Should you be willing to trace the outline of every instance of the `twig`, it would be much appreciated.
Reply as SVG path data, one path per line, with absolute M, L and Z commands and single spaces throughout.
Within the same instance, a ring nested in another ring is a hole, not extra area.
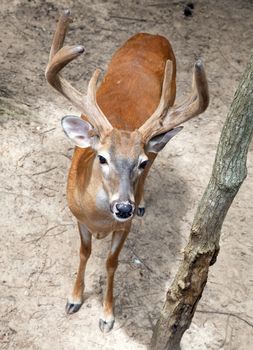
M 62 234 L 66 232 L 67 230 L 66 229 L 64 230 L 59 232 L 55 234 L 48 235 L 48 237 L 55 237 Z
M 129 306 L 125 306 L 124 305 L 123 310 L 130 310 L 135 309 L 142 308 L 142 305 L 133 305 Z
M 13 312 L 13 311 L 17 311 L 17 307 L 14 307 L 12 308 L 5 313 L 5 317 L 6 316 Z
M 54 225 L 56 226 L 51 227 L 48 229 L 40 236 L 39 237 L 29 241 L 26 241 L 26 243 L 38 243 L 38 241 L 39 241 L 47 235 L 47 233 L 58 227 L 58 225 Z
M 60 190 L 54 189 L 43 184 L 43 186 L 42 184 L 43 188 L 56 192 L 60 192 L 58 191 Z
M 146 269 L 153 273 L 154 271 L 140 258 L 133 250 L 129 245 L 128 247 L 133 255 L 136 257 L 134 258 L 137 258 Z
M 238 73 L 241 74 L 241 72 L 231 63 L 231 59 L 229 60 L 224 54 L 220 48 L 219 46 L 218 50 L 225 61 L 228 65 Z
M 4 287 L 17 289 L 21 289 L 26 288 L 24 289 L 30 288 L 25 285 L 10 285 L 6 283 L 2 283 L 3 288 Z
M 58 167 L 56 166 L 54 167 L 53 167 L 43 171 L 37 173 L 33 173 L 32 176 L 44 174 L 56 169 Z
M 23 161 L 33 153 L 33 152 L 30 151 L 20 157 L 17 162 L 17 165 L 21 167 L 22 165 L 23 167 Z
M 88 343 L 89 343 L 93 344 L 97 346 L 101 346 L 102 348 L 103 345 L 99 343 L 89 340 Z
M 28 241 L 25 241 L 25 243 L 33 243 L 37 244 L 41 239 L 45 238 L 45 237 L 48 233 L 49 232 L 60 226 L 67 226 L 71 224 L 65 224 L 63 225 L 56 225 L 52 227 L 51 227 L 44 232 L 43 234 L 36 238 Z M 65 230 L 64 230 L 60 232 L 55 234 L 49 235 L 47 236 L 51 236 L 50 237 L 59 235 L 67 231 Z
M 137 21 L 142 22 L 147 22 L 147 20 L 145 19 L 139 18 L 135 18 L 123 16 L 121 16 L 112 15 L 109 17 L 113 18 L 127 20 L 134 21 L 139 22 Z
M 154 323 L 152 318 L 148 312 L 148 322 L 149 320 L 151 330 L 154 331 L 155 325 L 155 323 Z
M 73 158 L 69 155 L 67 155 L 63 153 L 58 153 L 61 155 L 65 157 L 70 160 Z
M 219 349 L 223 349 L 224 345 L 226 344 L 228 332 L 228 328 L 229 324 L 230 316 L 227 316 L 226 324 L 225 333 L 224 339 L 221 344 L 220 343 Z
M 216 314 L 221 315 L 225 315 L 229 316 L 234 317 L 244 322 L 249 325 L 249 326 L 253 328 L 253 324 L 247 320 L 238 315 L 231 312 L 216 311 L 202 310 L 196 310 L 196 312 L 201 313 Z
M 52 128 L 39 133 L 39 135 L 41 135 L 52 131 L 56 129 L 56 127 L 54 127 Z
M 146 5 L 149 7 L 155 7 L 164 8 L 164 7 L 168 8 L 168 2 L 166 1 L 167 2 L 159 3 L 152 3 Z
M 232 349 L 232 344 L 233 330 L 234 330 L 233 327 L 232 328 L 229 341 L 230 346 L 229 347 L 230 350 Z

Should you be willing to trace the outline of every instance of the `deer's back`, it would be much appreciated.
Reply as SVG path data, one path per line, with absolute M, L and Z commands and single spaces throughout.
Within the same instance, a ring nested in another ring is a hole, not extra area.
M 171 46 L 167 39 L 161 36 L 143 33 L 139 33 L 128 40 L 114 55 L 109 65 L 105 76 L 97 92 L 97 102 L 104 113 L 113 126 L 120 129 L 133 130 L 141 126 L 144 122 L 153 112 L 159 103 L 166 61 L 169 59 L 173 62 L 174 68 L 174 78 L 172 82 L 171 106 L 174 102 L 176 90 L 175 81 L 176 68 L 175 58 Z

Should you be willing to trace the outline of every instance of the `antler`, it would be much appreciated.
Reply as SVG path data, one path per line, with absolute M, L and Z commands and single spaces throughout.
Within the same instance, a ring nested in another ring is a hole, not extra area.
M 47 80 L 54 88 L 71 101 L 71 103 L 84 113 L 89 121 L 99 134 L 105 133 L 111 130 L 112 126 L 97 104 L 96 97 L 96 91 L 97 81 L 100 73 L 99 69 L 95 71 L 89 83 L 88 88 L 87 95 L 83 95 L 70 84 L 70 83 L 60 76 L 59 72 L 70 62 L 79 56 L 79 55 L 84 52 L 84 46 L 63 46 L 64 41 L 71 19 L 69 10 L 65 10 L 60 17 L 54 36 L 50 52 L 49 59 L 45 74 Z
M 162 93 L 160 102 L 156 110 L 152 115 L 139 129 L 145 142 L 149 140 L 154 136 L 170 130 L 201 113 L 204 112 L 208 105 L 209 101 L 208 86 L 203 64 L 201 60 L 195 62 L 193 76 L 192 93 L 182 104 L 168 109 L 168 105 L 166 102 L 166 98 L 168 98 L 170 90 L 168 86 L 170 83 L 172 75 L 172 65 L 167 62 L 165 70 Z

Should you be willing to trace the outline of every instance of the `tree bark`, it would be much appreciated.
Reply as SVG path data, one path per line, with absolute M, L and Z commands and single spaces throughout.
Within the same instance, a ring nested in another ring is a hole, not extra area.
M 247 174 L 246 162 L 248 149 L 253 133 L 253 55 L 236 92 L 222 131 L 210 180 L 198 207 L 191 229 L 189 241 L 185 249 L 183 259 L 175 278 L 167 294 L 164 306 L 154 330 L 151 342 L 151 350 L 180 350 L 180 342 L 184 333 L 189 327 L 207 281 L 209 266 L 215 263 L 218 252 L 221 228 L 228 210 L 232 202 Z

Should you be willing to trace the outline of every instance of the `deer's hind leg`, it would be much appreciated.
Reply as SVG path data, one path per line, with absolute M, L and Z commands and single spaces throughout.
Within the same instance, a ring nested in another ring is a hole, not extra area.
M 138 206 L 136 214 L 142 217 L 145 213 L 145 208 L 146 208 L 144 196 L 144 187 L 146 178 L 151 167 L 157 155 L 156 153 L 150 153 L 148 154 L 149 160 L 149 162 L 142 174 L 138 184 L 136 196 L 137 198 Z
M 71 314 L 77 312 L 80 308 L 83 302 L 83 294 L 85 285 L 84 281 L 86 265 L 91 253 L 91 235 L 84 224 L 78 223 L 81 244 L 80 247 L 80 259 L 78 271 L 76 279 L 73 290 L 70 297 L 68 298 L 66 306 L 66 313 Z

